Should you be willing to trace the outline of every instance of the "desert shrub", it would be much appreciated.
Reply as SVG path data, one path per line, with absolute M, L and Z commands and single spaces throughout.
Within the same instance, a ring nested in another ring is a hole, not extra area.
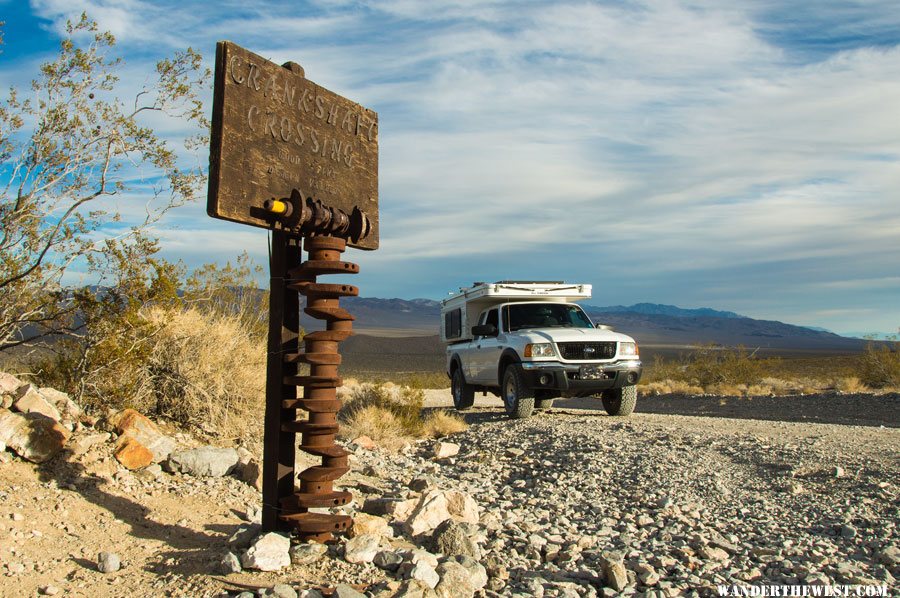
M 148 409 L 183 424 L 206 426 L 229 434 L 252 433 L 261 434 L 263 428 L 257 424 L 264 409 L 266 366 L 266 350 L 264 336 L 253 334 L 239 314 L 225 314 L 201 311 L 193 308 L 175 310 L 152 307 L 146 314 L 147 319 L 158 331 L 148 357 L 142 369 L 143 379 L 137 395 Z
M 763 378 L 767 371 L 766 365 L 769 360 L 758 359 L 743 347 L 729 348 L 706 345 L 697 348 L 690 354 L 686 364 L 685 375 L 690 381 L 705 388 L 714 385 L 737 386 L 757 383 Z
M 392 372 L 388 374 L 380 372 L 355 371 L 351 369 L 345 371 L 359 381 L 376 385 L 383 384 L 395 384 L 420 389 L 441 389 L 448 388 L 450 384 L 450 379 L 444 371 L 422 372 Z
M 407 387 L 401 387 L 391 384 L 363 384 L 351 389 L 340 415 L 343 422 L 351 422 L 356 413 L 369 407 L 374 407 L 391 414 L 407 436 L 419 436 L 422 432 L 422 410 L 424 403 L 424 392 L 420 389 L 414 389 Z
M 704 389 L 700 387 L 692 385 L 682 380 L 677 380 L 665 379 L 642 384 L 637 388 L 641 394 L 650 396 L 659 395 L 675 394 L 682 395 L 698 395 L 703 393 Z
M 853 376 L 844 377 L 835 379 L 832 384 L 835 390 L 844 393 L 864 393 L 870 390 L 866 385 L 862 383 L 858 377 Z
M 261 433 L 262 429 L 248 428 L 248 424 L 257 422 L 264 407 L 266 356 L 264 339 L 251 333 L 237 315 L 225 315 L 177 306 L 152 306 L 138 312 L 133 320 L 135 325 L 128 335 L 109 334 L 86 353 L 74 350 L 59 354 L 44 367 L 43 382 L 71 391 L 76 387 L 78 398 L 87 410 L 134 408 L 144 413 L 164 417 L 180 424 L 233 435 Z M 66 369 L 65 361 L 76 358 L 84 360 L 80 369 Z M 79 371 L 78 378 L 69 378 L 73 371 Z
M 873 388 L 900 388 L 900 341 L 895 340 L 887 343 L 880 343 L 870 342 L 863 355 L 859 367 L 859 378 L 862 383 Z
M 342 424 L 340 435 L 348 440 L 362 435 L 369 436 L 385 448 L 394 448 L 407 439 L 418 438 L 438 438 L 464 431 L 468 426 L 460 416 L 441 409 L 423 413 L 424 393 L 421 389 L 400 386 L 389 382 L 382 384 L 366 383 L 354 386 L 345 386 L 342 395 L 345 403 L 338 415 Z
M 342 410 L 340 414 L 342 426 L 340 430 L 340 435 L 348 440 L 362 436 L 367 436 L 382 446 L 394 442 L 401 441 L 407 436 L 405 428 L 391 411 L 383 407 L 372 405 L 365 405 L 352 410 Z
M 183 267 L 155 257 L 155 242 L 145 239 L 146 246 L 130 246 L 109 251 L 117 263 L 115 284 L 109 288 L 85 289 L 74 296 L 83 323 L 78 332 L 47 347 L 47 354 L 39 356 L 33 368 L 40 383 L 66 391 L 90 412 L 129 407 L 186 425 L 227 433 L 243 434 L 249 422 L 257 422 L 263 406 L 266 365 L 266 328 L 260 324 L 259 301 L 266 301 L 266 294 L 256 288 L 247 256 L 238 257 L 237 266 L 205 266 L 185 281 Z M 261 434 L 261 425 L 248 430 Z
M 668 360 L 659 355 L 655 355 L 651 364 L 649 364 L 642 378 L 642 383 L 663 382 L 670 382 L 676 380 L 683 380 L 684 371 L 685 367 L 679 362 L 672 360 Z
M 425 417 L 422 427 L 422 432 L 424 436 L 432 438 L 440 438 L 465 431 L 469 426 L 459 414 L 449 412 L 443 409 L 439 409 L 431 412 Z
M 726 394 L 745 394 L 747 386 L 758 385 L 779 360 L 772 358 L 760 359 L 743 347 L 724 347 L 713 345 L 703 345 L 681 357 L 677 362 L 667 361 L 657 356 L 649 369 L 650 373 L 646 383 L 661 382 L 663 387 L 655 389 L 661 391 L 665 386 L 679 381 L 693 387 L 701 387 L 707 392 L 722 392 Z
M 774 390 L 773 387 L 764 383 L 754 384 L 747 387 L 745 392 L 745 396 L 770 396 L 774 394 Z
M 717 382 L 706 387 L 705 392 L 709 394 L 718 396 L 741 397 L 748 395 L 748 386 L 741 384 L 734 384 L 722 382 Z

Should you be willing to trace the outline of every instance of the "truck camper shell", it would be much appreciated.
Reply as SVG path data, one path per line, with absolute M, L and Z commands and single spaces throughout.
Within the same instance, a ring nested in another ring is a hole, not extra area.
M 492 283 L 476 282 L 470 287 L 463 287 L 456 293 L 442 301 L 441 320 L 441 340 L 447 344 L 472 340 L 471 328 L 476 325 L 482 312 L 496 305 L 519 300 L 528 301 L 543 301 L 559 303 L 570 303 L 591 297 L 592 286 L 588 284 L 568 284 L 562 281 L 517 281 L 505 280 Z

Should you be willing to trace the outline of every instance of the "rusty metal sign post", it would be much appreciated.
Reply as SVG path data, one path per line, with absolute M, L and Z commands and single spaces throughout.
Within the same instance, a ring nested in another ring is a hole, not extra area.
M 351 516 L 313 512 L 309 509 L 342 506 L 352 499 L 350 492 L 334 489 L 334 481 L 348 471 L 348 453 L 334 442 L 339 428 L 336 416 L 341 406 L 335 390 L 341 385 L 339 343 L 351 335 L 353 316 L 339 306 L 339 298 L 359 295 L 355 285 L 318 283 L 320 275 L 359 273 L 358 265 L 339 259 L 347 246 L 370 250 L 378 248 L 378 114 L 307 80 L 303 69 L 296 62 L 277 65 L 230 42 L 217 43 L 208 204 L 208 215 L 271 230 L 269 328 L 263 464 L 263 531 L 292 530 L 304 539 L 326 541 L 352 524 Z M 325 329 L 306 334 L 300 348 L 300 294 L 306 298 L 305 313 L 325 322 Z M 300 449 L 322 459 L 321 464 L 295 473 L 296 434 L 301 434 Z

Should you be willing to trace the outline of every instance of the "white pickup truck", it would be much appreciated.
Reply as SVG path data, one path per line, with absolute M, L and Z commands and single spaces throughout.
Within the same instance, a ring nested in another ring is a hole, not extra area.
M 599 324 L 595 326 L 581 308 L 573 302 L 591 297 L 591 285 L 532 281 L 502 281 L 494 283 L 476 283 L 442 301 L 441 338 L 446 345 L 447 373 L 450 378 L 455 408 L 463 410 L 473 406 L 475 392 L 488 392 L 500 396 L 510 418 L 528 418 L 535 409 L 548 409 L 557 397 L 599 397 L 609 415 L 628 415 L 633 412 L 637 398 L 635 385 L 640 379 L 642 368 L 637 345 L 633 338 Z

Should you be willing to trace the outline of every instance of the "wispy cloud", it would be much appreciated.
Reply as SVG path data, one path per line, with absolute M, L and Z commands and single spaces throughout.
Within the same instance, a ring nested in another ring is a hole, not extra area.
M 529 268 L 554 277 L 589 280 L 610 303 L 649 299 L 720 307 L 795 318 L 814 313 L 824 326 L 844 328 L 840 313 L 856 311 L 871 325 L 900 319 L 900 312 L 878 292 L 882 285 L 851 282 L 891 278 L 900 249 L 900 30 L 900 13 L 890 1 L 813 3 L 646 0 L 620 3 L 475 1 L 326 1 L 303 3 L 247 1 L 213 5 L 196 2 L 121 0 L 32 0 L 33 12 L 58 27 L 64 18 L 86 10 L 115 33 L 136 64 L 188 44 L 211 52 L 216 39 L 230 39 L 279 62 L 291 59 L 303 63 L 311 79 L 380 111 L 382 250 L 358 258 L 366 266 L 359 282 L 369 295 L 437 295 L 468 280 L 471 271 L 484 278 L 528 275 Z M 229 250 L 253 236 L 216 235 L 198 208 L 178 221 L 183 231 L 196 230 Z M 176 256 L 191 250 L 173 235 L 165 247 Z M 845 280 L 854 293 L 844 292 L 822 293 L 822 285 L 838 285 Z

